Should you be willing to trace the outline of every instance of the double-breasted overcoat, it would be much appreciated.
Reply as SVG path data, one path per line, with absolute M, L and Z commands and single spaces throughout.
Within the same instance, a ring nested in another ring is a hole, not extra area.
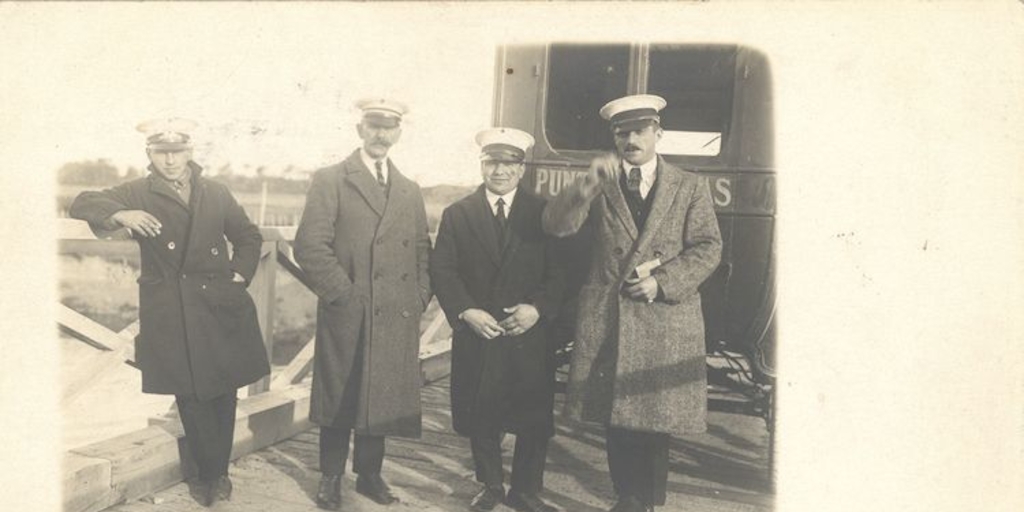
M 565 411 L 575 419 L 602 423 L 635 430 L 683 434 L 705 431 L 706 414 L 705 334 L 698 286 L 713 272 L 720 260 L 721 238 L 706 179 L 668 164 L 659 155 L 652 207 L 642 230 L 637 228 L 616 178 L 604 180 L 593 196 L 585 197 L 578 181 L 549 202 L 543 217 L 544 231 L 561 236 L 575 232 L 586 222 L 593 223 L 595 237 L 590 272 L 580 292 L 575 346 L 572 355 Z M 653 272 L 662 294 L 653 304 L 633 300 L 621 293 L 624 281 L 638 264 L 657 259 L 664 263 Z
M 151 174 L 103 191 L 84 192 L 75 199 L 69 211 L 71 217 L 87 220 L 96 232 L 106 229 L 105 221 L 119 210 L 143 210 L 156 217 L 163 227 L 156 237 L 136 236 L 141 256 L 141 273 L 138 280 L 140 332 L 135 341 L 136 362 L 141 371 L 143 391 L 148 393 L 190 395 L 205 399 L 236 391 L 240 387 L 254 382 L 269 373 L 268 359 L 254 305 L 244 283 L 233 282 L 233 273 L 237 272 L 249 283 L 258 265 L 262 236 L 225 185 L 200 176 L 203 169 L 189 161 L 192 175 L 190 199 L 188 204 L 150 167 Z
M 507 242 L 501 243 L 490 206 L 483 185 L 476 192 L 452 204 L 444 211 L 430 262 L 431 282 L 440 304 L 453 328 L 451 376 L 451 398 L 453 429 L 465 436 L 493 434 L 499 431 L 553 436 L 553 386 L 554 382 L 553 349 L 548 342 L 547 331 L 560 306 L 563 287 L 562 273 L 554 249 L 553 239 L 542 232 L 540 220 L 545 201 L 522 190 L 517 190 L 509 213 Z M 480 337 L 458 316 L 465 310 L 475 308 L 486 311 L 499 321 L 510 315 L 502 310 L 517 304 L 532 304 L 540 314 L 540 320 L 529 330 L 517 336 L 501 336 L 491 340 Z
M 419 322 L 431 295 L 428 265 L 430 246 L 424 203 L 418 185 L 402 175 L 389 159 L 389 188 L 382 188 L 362 161 L 358 149 L 342 162 L 315 172 L 295 240 L 295 256 L 318 298 L 317 321 L 310 419 L 320 425 L 349 426 L 361 434 L 418 437 L 421 430 L 419 344 Z M 356 397 L 353 410 L 341 410 L 349 376 L 357 364 L 361 373 Z M 361 358 L 356 356 L 361 343 Z

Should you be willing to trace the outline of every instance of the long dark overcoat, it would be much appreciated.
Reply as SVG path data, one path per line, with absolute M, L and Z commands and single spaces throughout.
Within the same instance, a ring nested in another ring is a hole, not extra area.
M 517 191 L 508 218 L 509 240 L 501 246 L 491 210 L 482 185 L 477 191 L 446 208 L 443 214 L 431 259 L 431 281 L 441 306 L 453 328 L 451 400 L 454 431 L 467 436 L 497 432 L 553 434 L 553 400 L 554 366 L 546 332 L 560 305 L 563 286 L 561 270 L 554 253 L 553 239 L 542 232 L 540 219 L 544 206 L 543 200 L 522 190 Z M 487 340 L 479 336 L 457 316 L 470 307 L 484 310 L 500 321 L 510 315 L 502 309 L 521 303 L 534 305 L 542 317 L 531 329 L 521 335 Z
M 313 177 L 295 242 L 295 256 L 318 297 L 317 323 L 310 419 L 319 425 L 350 426 L 360 434 L 418 437 L 421 430 L 419 344 L 419 320 L 431 296 L 428 266 L 430 246 L 424 203 L 419 186 L 407 178 L 389 161 L 389 186 L 387 195 L 361 160 L 358 149 L 340 164 L 318 170 Z M 361 383 L 357 392 L 354 410 L 343 410 L 341 405 L 350 372 L 356 364 L 361 366 Z M 355 357 L 361 342 L 362 358 Z
M 572 356 L 565 411 L 575 419 L 603 423 L 635 430 L 685 434 L 705 431 L 706 411 L 705 334 L 698 286 L 713 272 L 720 260 L 721 238 L 706 179 L 668 164 L 659 155 L 653 205 L 642 231 L 638 230 L 616 179 L 606 180 L 592 198 L 584 197 L 578 182 L 549 202 L 543 217 L 545 231 L 561 236 L 575 232 L 586 222 L 594 223 L 595 238 L 590 272 L 580 294 L 575 346 Z M 624 280 L 637 265 L 656 258 L 665 263 L 654 272 L 664 298 L 650 304 L 630 299 L 621 293 Z
M 262 237 L 225 185 L 201 177 L 201 167 L 189 161 L 193 173 L 189 205 L 151 169 L 151 175 L 100 192 L 84 192 L 75 199 L 69 211 L 70 216 L 88 221 L 95 231 L 105 230 L 104 221 L 119 210 L 144 210 L 157 218 L 163 226 L 157 237 L 136 236 L 141 254 L 141 274 L 138 280 L 140 332 L 135 341 L 135 357 L 142 374 L 143 391 L 147 393 L 194 395 L 204 399 L 235 391 L 240 387 L 254 382 L 269 373 L 269 364 L 254 305 L 244 283 L 231 282 L 235 271 L 249 283 L 257 268 Z M 232 251 L 228 252 L 227 241 L 231 241 Z

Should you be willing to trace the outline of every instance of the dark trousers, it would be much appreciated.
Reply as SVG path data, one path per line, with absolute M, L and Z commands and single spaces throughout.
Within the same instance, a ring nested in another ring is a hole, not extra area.
M 634 431 L 608 426 L 606 430 L 606 450 L 610 474 L 615 491 L 619 497 L 632 496 L 649 505 L 665 505 L 668 468 L 669 434 Z
M 349 452 L 349 440 L 353 429 L 344 427 L 321 426 L 319 437 L 320 464 L 321 472 L 325 475 L 344 475 Z M 353 469 L 355 473 L 367 475 L 379 474 L 381 470 L 385 451 L 385 438 L 381 436 L 373 436 L 361 435 L 357 433 L 354 437 Z
M 190 454 L 198 467 L 198 476 L 201 480 L 210 482 L 227 473 L 233 443 L 237 401 L 236 393 L 230 393 L 207 400 L 200 400 L 194 396 L 176 395 L 176 402 L 181 420 L 186 436 L 186 442 Z
M 523 434 L 516 436 L 516 440 L 512 464 L 511 489 L 517 493 L 536 495 L 543 489 L 543 475 L 549 438 L 545 436 Z M 503 487 L 504 479 L 501 448 L 501 434 L 492 435 L 471 437 L 470 441 L 476 472 L 476 479 L 488 487 Z

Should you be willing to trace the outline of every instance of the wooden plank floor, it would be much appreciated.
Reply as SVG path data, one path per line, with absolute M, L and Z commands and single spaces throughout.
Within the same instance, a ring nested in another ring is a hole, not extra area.
M 670 457 L 669 494 L 666 506 L 658 508 L 659 512 L 676 511 L 708 512 L 731 511 L 771 512 L 773 500 L 767 476 L 767 433 L 762 419 L 734 414 L 710 412 L 708 433 L 672 440 Z M 388 439 L 383 475 L 402 502 L 388 507 L 380 506 L 354 492 L 354 473 L 347 473 L 343 482 L 343 510 L 355 512 L 390 511 L 442 512 L 466 510 L 466 505 L 479 488 L 474 479 L 468 441 L 451 432 L 447 380 L 422 388 L 424 434 L 421 440 Z M 233 462 L 230 471 L 235 490 L 231 502 L 218 502 L 211 510 L 263 512 L 312 512 L 318 510 L 312 500 L 320 477 L 318 469 L 317 433 L 314 429 Z M 543 499 L 567 512 L 603 512 L 611 506 L 614 497 L 607 471 L 601 428 L 571 426 L 559 418 L 556 433 L 549 448 Z M 182 483 L 149 497 L 109 509 L 118 512 L 174 512 L 208 510 L 197 505 L 189 495 L 187 486 Z M 504 443 L 508 471 L 514 437 L 508 435 Z M 512 509 L 501 505 L 495 510 L 508 512 Z

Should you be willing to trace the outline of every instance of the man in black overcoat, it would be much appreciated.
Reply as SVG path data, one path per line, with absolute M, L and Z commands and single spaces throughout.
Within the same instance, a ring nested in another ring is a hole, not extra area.
M 489 511 L 502 501 L 517 510 L 547 512 L 555 509 L 539 499 L 548 442 L 553 433 L 553 399 L 554 365 L 546 331 L 560 304 L 563 284 L 551 239 L 542 232 L 540 219 L 544 206 L 543 200 L 517 187 L 524 172 L 525 152 L 534 142 L 526 132 L 509 128 L 495 128 L 481 132 L 476 139 L 481 148 L 481 172 L 484 182 L 477 191 L 453 204 L 444 211 L 430 262 L 431 283 L 453 330 L 451 400 L 454 430 L 469 438 L 478 480 L 484 488 L 470 501 L 471 510 Z M 517 435 L 509 494 L 505 496 L 501 449 L 502 433 Z
M 268 375 L 270 368 L 254 304 L 246 289 L 257 269 L 262 236 L 225 185 L 202 177 L 202 168 L 192 160 L 192 121 L 174 118 L 141 123 L 137 129 L 146 134 L 150 174 L 106 190 L 84 192 L 74 199 L 69 216 L 88 221 L 95 232 L 105 233 L 126 228 L 141 250 L 141 274 L 139 278 L 139 333 L 135 341 L 135 359 L 141 373 L 144 393 L 174 394 L 190 451 L 198 467 L 198 480 L 191 487 L 194 498 L 206 507 L 218 499 L 230 499 L 232 485 L 227 473 L 234 434 L 237 389 Z

